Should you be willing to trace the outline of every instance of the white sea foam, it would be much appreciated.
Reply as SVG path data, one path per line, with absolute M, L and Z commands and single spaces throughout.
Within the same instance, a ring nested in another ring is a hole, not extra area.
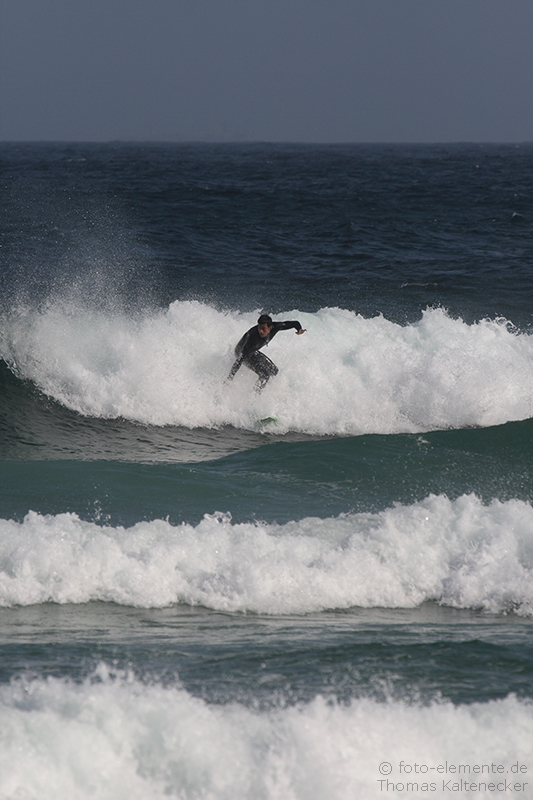
M 447 701 L 424 706 L 394 701 L 379 703 L 369 699 L 354 699 L 349 705 L 335 705 L 319 697 L 307 704 L 260 712 L 236 704 L 211 706 L 178 687 L 141 684 L 129 675 L 114 675 L 103 665 L 81 685 L 61 679 L 19 678 L 0 688 L 0 799 L 9 800 L 67 800 L 97 797 L 101 800 L 162 800 L 167 796 L 190 800 L 341 800 L 410 797 L 533 797 L 531 746 L 533 739 L 533 705 L 510 696 L 502 700 L 456 707 Z M 488 786 L 470 793 L 452 788 L 462 779 Z M 489 782 L 503 789 L 504 782 L 522 785 L 519 791 L 488 789 Z
M 479 608 L 496 613 L 512 610 L 521 615 L 533 615 L 533 508 L 523 501 L 491 502 L 488 506 L 471 494 L 452 501 L 444 496 L 429 496 L 425 501 L 372 514 L 352 514 L 329 519 L 308 518 L 283 525 L 260 523 L 233 524 L 228 514 L 208 515 L 196 526 L 185 524 L 174 526 L 163 520 L 139 523 L 130 528 L 101 527 L 70 514 L 44 517 L 30 512 L 22 523 L 0 520 L 0 605 L 25 605 L 49 601 L 77 603 L 100 600 L 142 607 L 160 607 L 178 602 L 223 610 L 283 614 L 352 607 L 415 607 L 428 600 L 459 608 Z
M 533 336 L 515 331 L 505 320 L 486 320 L 470 325 L 459 319 L 452 319 L 442 310 L 427 310 L 418 323 L 402 326 L 379 316 L 368 320 L 348 310 L 330 308 L 311 314 L 290 310 L 276 316 L 282 319 L 299 318 L 308 333 L 296 338 L 292 331 L 280 333 L 266 350 L 281 370 L 259 398 L 252 390 L 255 376 L 243 366 L 230 387 L 222 387 L 233 360 L 233 347 L 244 332 L 256 322 L 257 314 L 223 313 L 202 303 L 177 301 L 166 310 L 136 317 L 57 304 L 42 311 L 26 310 L 1 321 L 0 355 L 24 377 L 32 380 L 43 392 L 82 414 L 100 417 L 122 417 L 150 424 L 207 427 L 229 425 L 252 428 L 258 418 L 276 412 L 279 432 L 290 429 L 320 434 L 396 433 L 453 427 L 490 426 L 533 416 Z

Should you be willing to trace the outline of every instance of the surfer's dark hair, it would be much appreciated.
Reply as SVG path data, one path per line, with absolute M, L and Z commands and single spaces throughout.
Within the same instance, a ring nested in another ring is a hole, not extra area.
M 264 314 L 259 317 L 258 321 L 258 325 L 265 325 L 272 326 L 272 318 L 268 315 Z

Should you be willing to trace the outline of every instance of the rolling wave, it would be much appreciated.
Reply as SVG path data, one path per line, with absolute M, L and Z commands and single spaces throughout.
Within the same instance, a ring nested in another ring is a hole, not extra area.
M 383 434 L 496 425 L 533 416 L 533 336 L 514 330 L 506 320 L 486 320 L 469 325 L 439 309 L 427 310 L 418 323 L 401 326 L 380 316 L 367 319 L 347 310 L 328 308 L 313 314 L 287 310 L 279 318 L 299 318 L 309 333 L 296 339 L 288 332 L 278 335 L 267 351 L 281 369 L 260 397 L 252 391 L 255 375 L 243 367 L 229 387 L 222 386 L 233 359 L 233 347 L 245 330 L 255 323 L 256 315 L 221 311 L 195 301 L 176 301 L 167 310 L 137 316 L 115 315 L 61 305 L 18 313 L 3 321 L 0 354 L 18 377 L 28 380 L 45 395 L 77 414 L 100 419 L 122 419 L 153 426 L 181 426 L 189 429 L 227 427 L 256 431 L 258 419 L 274 414 L 278 417 L 276 432 L 296 431 L 312 435 L 338 435 Z
M 300 800 L 399 797 L 407 793 L 419 796 L 465 795 L 459 782 L 467 780 L 484 796 L 514 791 L 531 798 L 528 774 L 533 723 L 532 705 L 511 695 L 501 700 L 457 706 L 445 701 L 424 705 L 391 700 L 385 703 L 362 697 L 345 704 L 332 703 L 319 696 L 309 703 L 260 712 L 236 703 L 212 706 L 177 686 L 147 685 L 128 673 L 120 673 L 103 663 L 82 684 L 65 679 L 23 676 L 0 688 L 0 709 L 2 714 L 0 780 L 3 797 L 60 800 L 81 798 L 162 800 L 169 796 L 192 800 L 199 797 L 223 800 L 294 798 Z
M 522 500 L 494 501 L 487 505 L 471 494 L 452 501 L 444 496 L 430 496 L 424 501 L 375 513 L 346 514 L 335 518 L 310 517 L 280 525 L 273 523 L 233 523 L 229 514 L 206 515 L 197 526 L 184 523 L 176 526 L 165 520 L 138 523 L 130 528 L 103 526 L 81 520 L 74 513 L 45 516 L 30 512 L 21 523 L 10 520 L 0 520 L 0 606 L 23 605 L 48 602 L 81 603 L 97 600 L 147 608 L 182 603 L 226 611 L 288 614 L 356 607 L 414 608 L 429 600 L 456 608 L 482 609 L 494 613 L 533 614 L 533 508 Z

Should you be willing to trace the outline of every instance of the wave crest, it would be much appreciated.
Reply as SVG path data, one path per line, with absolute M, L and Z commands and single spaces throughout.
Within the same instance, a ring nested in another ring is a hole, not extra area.
M 94 599 L 141 607 L 160 607 L 175 603 L 199 605 L 217 610 L 285 614 L 354 607 L 413 608 L 428 600 L 459 608 L 483 609 L 493 613 L 533 614 L 533 507 L 519 500 L 483 504 L 476 496 L 465 495 L 452 502 L 444 496 L 433 496 L 410 506 L 397 506 L 382 512 L 352 514 L 328 519 L 308 518 L 283 525 L 260 523 L 233 524 L 228 514 L 206 515 L 198 525 L 182 524 L 176 527 L 165 521 L 140 522 L 130 528 L 101 527 L 70 514 L 44 517 L 30 512 L 22 523 L 0 520 L 0 604 L 84 603 Z

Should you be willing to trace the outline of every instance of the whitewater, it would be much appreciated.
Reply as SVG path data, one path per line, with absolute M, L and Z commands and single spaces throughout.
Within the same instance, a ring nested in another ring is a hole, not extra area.
M 167 520 L 140 522 L 130 528 L 115 528 L 81 520 L 74 514 L 44 516 L 30 512 L 21 523 L 0 519 L 0 606 L 45 603 L 85 603 L 96 600 L 148 608 L 180 603 L 219 610 L 273 614 L 294 614 L 355 607 L 412 608 L 428 601 L 459 608 L 481 609 L 493 613 L 533 614 L 533 507 L 519 500 L 484 504 L 474 496 L 463 496 L 453 502 L 441 495 L 410 506 L 400 506 L 375 514 L 348 514 L 332 519 L 307 518 L 282 525 L 256 522 L 233 524 L 229 513 L 206 515 L 199 525 L 172 526 Z
M 343 800 L 348 797 L 368 798 L 418 796 L 461 796 L 453 787 L 462 764 L 461 776 L 485 782 L 511 780 L 524 798 L 532 798 L 531 778 L 527 773 L 533 735 L 533 711 L 530 703 L 513 698 L 458 707 L 441 700 L 426 705 L 392 700 L 382 704 L 368 698 L 353 699 L 348 705 L 332 703 L 319 696 L 311 702 L 261 712 L 235 704 L 211 706 L 180 688 L 139 681 L 132 673 L 121 673 L 102 663 L 84 682 L 23 676 L 0 688 L 0 712 L 2 716 L 0 760 L 2 800 L 72 800 L 98 796 L 102 800 L 162 800 L 169 795 L 189 800 L 200 797 L 210 800 Z M 507 792 L 477 791 L 476 797 L 509 796 Z M 425 771 L 414 775 L 415 763 Z M 491 763 L 501 771 L 490 775 Z M 467 766 L 478 772 L 464 773 Z
M 79 414 L 100 418 L 123 418 L 144 424 L 208 428 L 226 426 L 254 430 L 258 419 L 274 414 L 278 419 L 276 432 L 297 431 L 315 435 L 386 434 L 479 426 L 486 427 L 533 416 L 533 335 L 517 330 L 507 319 L 486 319 L 469 324 L 439 308 L 423 311 L 420 321 L 402 325 L 380 316 L 369 318 L 342 308 L 325 308 L 313 313 L 292 309 L 274 315 L 280 319 L 299 319 L 308 332 L 297 340 L 285 331 L 265 350 L 281 370 L 259 398 L 252 390 L 256 376 L 244 367 L 228 387 L 223 384 L 234 359 L 233 348 L 244 332 L 257 322 L 257 314 L 223 310 L 195 301 L 175 301 L 168 309 L 134 314 L 103 312 L 57 301 L 41 309 L 21 308 L 1 320 L 0 355 L 18 376 L 34 383 L 44 394 Z

